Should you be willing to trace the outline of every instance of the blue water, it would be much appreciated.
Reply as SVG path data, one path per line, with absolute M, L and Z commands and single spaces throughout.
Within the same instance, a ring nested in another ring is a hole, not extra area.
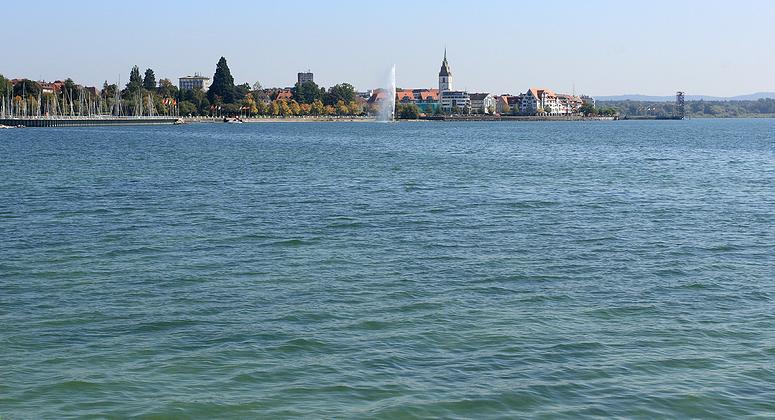
M 688 121 L 545 123 L 265 124 L 5 130 L 0 133 L 0 412 L 3 419 L 89 417 L 415 418 L 475 418 L 612 416 L 654 418 L 773 416 L 775 407 L 775 120 L 693 120 Z

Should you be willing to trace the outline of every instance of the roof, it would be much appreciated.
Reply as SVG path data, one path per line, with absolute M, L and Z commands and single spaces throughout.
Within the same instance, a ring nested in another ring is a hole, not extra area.
M 446 48 L 445 50 L 444 57 L 439 74 L 440 77 L 447 77 L 452 75 L 447 59 L 446 54 Z
M 491 95 L 488 93 L 471 93 L 469 96 L 472 101 L 481 101 Z
M 422 90 L 419 92 L 420 98 L 421 100 L 426 101 L 431 100 L 438 101 L 439 97 L 439 90 L 437 89 L 429 89 L 427 90 Z
M 285 89 L 279 91 L 276 95 L 275 100 L 289 100 L 293 98 L 293 94 L 291 90 Z
M 537 98 L 545 94 L 546 96 L 553 97 L 557 95 L 552 91 L 548 89 L 538 88 L 530 88 L 527 94 L 529 94 Z
M 372 103 L 379 102 L 386 99 L 388 96 L 386 89 L 375 89 L 372 94 L 370 98 L 368 99 L 368 103 Z
M 397 100 L 400 101 L 404 100 L 406 98 L 410 101 L 414 101 L 414 92 L 411 90 L 397 90 L 396 93 Z

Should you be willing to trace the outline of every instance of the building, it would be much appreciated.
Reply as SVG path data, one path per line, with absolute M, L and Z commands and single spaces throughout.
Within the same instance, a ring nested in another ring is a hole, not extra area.
M 499 114 L 504 114 L 508 112 L 504 112 L 508 109 L 508 96 L 510 95 L 501 95 L 495 97 L 496 105 L 496 113 Z
M 497 101 L 495 96 L 489 93 L 473 93 L 469 95 L 471 112 L 475 113 L 486 114 L 494 114 L 496 111 Z
M 271 97 L 272 100 L 287 101 L 291 101 L 293 98 L 293 91 L 289 88 L 284 88 L 286 89 L 281 89 L 279 90 L 273 95 Z
M 584 104 L 591 104 L 592 108 L 596 106 L 596 100 L 592 97 L 587 95 L 583 95 L 579 98 L 583 101 Z
M 531 88 L 523 95 L 520 104 L 520 113 L 526 115 L 547 115 L 554 116 L 573 115 L 578 113 L 583 104 L 583 100 L 575 95 L 557 94 L 549 89 Z
M 301 72 L 297 74 L 297 80 L 298 84 L 302 84 L 306 82 L 314 82 L 314 74 L 310 71 L 305 72 Z
M 179 90 L 192 90 L 199 89 L 203 91 L 207 91 L 211 84 L 210 78 L 202 76 L 197 73 L 193 76 L 185 76 L 179 78 Z
M 461 91 L 446 91 L 441 94 L 440 106 L 445 112 L 461 113 L 470 113 L 471 109 L 471 99 L 467 92 Z
M 558 94 L 557 98 L 559 106 L 559 115 L 574 115 L 579 113 L 581 108 L 584 103 L 580 97 L 573 95 L 562 94 Z
M 60 92 L 64 87 L 64 82 L 59 80 L 53 82 L 48 82 L 42 81 L 38 82 L 41 89 L 41 93 L 46 94 L 51 94 Z
M 467 92 L 463 91 L 453 91 L 453 79 L 451 69 L 448 62 L 445 48 L 444 56 L 439 75 L 439 89 L 440 97 L 439 101 L 441 109 L 446 112 L 470 112 L 471 108 L 471 100 Z
M 423 113 L 435 113 L 439 106 L 439 89 L 401 89 L 396 91 L 396 104 L 414 104 L 418 106 Z

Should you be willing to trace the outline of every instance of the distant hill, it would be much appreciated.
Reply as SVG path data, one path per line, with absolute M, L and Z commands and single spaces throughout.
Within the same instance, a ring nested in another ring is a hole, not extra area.
M 686 100 L 691 101 L 697 101 L 701 100 L 708 101 L 742 101 L 755 100 L 769 98 L 775 99 L 775 92 L 759 92 L 751 94 L 728 97 L 722 97 L 703 95 L 686 95 Z M 652 96 L 636 94 L 631 94 L 629 95 L 601 96 L 594 97 L 598 101 L 625 101 L 662 102 L 671 102 L 675 100 L 675 96 Z

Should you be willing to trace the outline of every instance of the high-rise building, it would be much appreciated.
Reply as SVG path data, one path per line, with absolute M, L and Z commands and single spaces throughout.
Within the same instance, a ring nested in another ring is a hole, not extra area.
M 299 85 L 309 81 L 310 82 L 314 82 L 314 74 L 310 71 L 309 70 L 306 72 L 299 72 L 297 76 Z

